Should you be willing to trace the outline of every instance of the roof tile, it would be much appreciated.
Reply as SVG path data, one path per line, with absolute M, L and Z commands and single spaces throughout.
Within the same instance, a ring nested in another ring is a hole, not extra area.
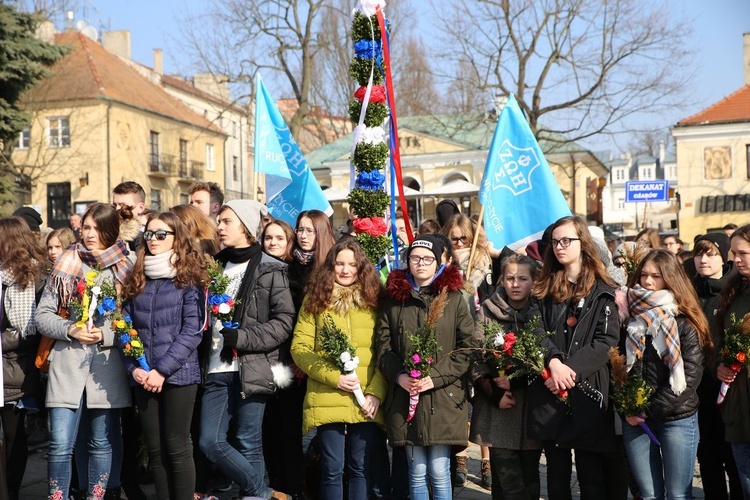
M 747 122 L 750 121 L 750 85 L 746 85 L 733 93 L 699 112 L 678 122 L 677 126 L 703 125 L 725 123 Z

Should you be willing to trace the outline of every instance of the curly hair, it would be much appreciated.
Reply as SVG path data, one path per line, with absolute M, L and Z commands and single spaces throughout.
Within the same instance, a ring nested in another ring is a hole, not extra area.
M 556 221 L 552 227 L 552 231 L 566 224 L 572 224 L 581 243 L 581 272 L 575 287 L 571 291 L 564 266 L 558 261 L 552 248 L 545 252 L 541 277 L 534 287 L 533 296 L 540 299 L 550 295 L 556 303 L 560 303 L 571 298 L 577 300 L 586 296 L 593 288 L 597 279 L 614 288 L 617 286 L 608 274 L 602 262 L 595 244 L 584 220 L 578 216 L 567 216 Z
M 46 253 L 41 246 L 37 237 L 22 218 L 14 216 L 12 217 L 0 218 L 0 268 L 8 271 L 19 285 L 26 285 L 22 288 L 34 285 L 41 274 L 42 266 L 46 261 Z
M 640 282 L 643 267 L 646 263 L 653 262 L 659 270 L 666 287 L 674 296 L 679 313 L 685 316 L 690 324 L 695 328 L 698 334 L 699 343 L 709 354 L 713 347 L 713 343 L 708 323 L 695 290 L 676 255 L 665 249 L 651 249 L 641 260 L 627 283 L 630 289 Z
M 364 307 L 376 309 L 380 306 L 383 289 L 378 275 L 374 267 L 362 250 L 356 239 L 352 238 L 344 238 L 332 246 L 323 263 L 315 269 L 306 288 L 307 296 L 306 311 L 312 314 L 318 314 L 323 312 L 330 306 L 335 280 L 334 268 L 336 259 L 341 251 L 349 250 L 353 252 L 358 271 L 357 280 L 353 286 L 359 286 Z
M 207 281 L 208 277 L 207 268 L 204 256 L 196 242 L 178 216 L 170 212 L 161 213 L 155 213 L 150 217 L 146 227 L 154 220 L 159 220 L 163 222 L 175 233 L 172 248 L 174 252 L 173 265 L 176 271 L 176 275 L 173 280 L 178 289 L 190 286 L 197 286 Z M 147 278 L 145 274 L 145 257 L 148 251 L 148 246 L 145 241 L 137 250 L 137 259 L 130 278 L 123 289 L 123 299 L 128 300 L 141 293 L 144 289 Z
M 203 252 L 212 255 L 218 253 L 220 246 L 216 225 L 211 222 L 203 213 L 200 209 L 195 206 L 187 204 L 170 207 L 170 211 L 179 217 L 186 227 L 191 236 L 200 242 Z

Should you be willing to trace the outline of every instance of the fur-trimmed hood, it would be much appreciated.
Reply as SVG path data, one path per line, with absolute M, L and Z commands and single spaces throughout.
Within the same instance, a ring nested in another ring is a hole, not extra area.
M 422 289 L 431 288 L 430 294 L 438 295 L 445 287 L 449 292 L 459 291 L 464 287 L 464 281 L 460 269 L 454 265 L 449 265 L 444 268 L 442 273 L 429 285 Z M 394 270 L 389 274 L 386 285 L 386 294 L 390 297 L 400 302 L 406 302 L 414 288 L 407 278 L 407 270 Z
M 138 219 L 134 218 L 127 221 L 120 222 L 119 233 L 119 239 L 128 242 L 135 241 L 141 233 L 141 225 Z

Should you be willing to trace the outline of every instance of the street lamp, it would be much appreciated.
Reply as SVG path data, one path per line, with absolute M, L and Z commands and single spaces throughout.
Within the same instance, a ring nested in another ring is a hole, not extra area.
M 464 211 L 464 214 L 468 217 L 472 216 L 471 215 L 471 199 L 469 196 L 465 196 L 461 198 L 461 203 L 463 207 Z

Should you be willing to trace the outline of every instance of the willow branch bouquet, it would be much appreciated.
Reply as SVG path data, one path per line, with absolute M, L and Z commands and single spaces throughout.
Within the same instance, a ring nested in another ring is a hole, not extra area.
M 341 370 L 342 373 L 346 375 L 354 373 L 359 364 L 359 359 L 354 348 L 350 342 L 348 336 L 339 328 L 335 324 L 331 316 L 327 314 L 320 332 L 320 344 L 327 360 L 332 364 Z M 366 401 L 359 383 L 353 393 L 358 403 L 362 408 Z
M 628 372 L 626 364 L 626 357 L 620 353 L 616 347 L 611 347 L 608 352 L 611 368 L 611 376 L 614 388 L 613 401 L 617 412 L 627 417 L 639 417 L 645 419 L 645 413 L 650 403 L 649 399 L 653 391 L 651 387 L 647 385 L 640 375 Z M 645 422 L 639 424 L 655 445 L 661 446 L 659 441 Z
M 743 368 L 747 368 L 750 363 L 750 312 L 741 319 L 739 321 L 733 313 L 731 316 L 731 324 L 724 331 L 723 347 L 719 352 L 719 357 L 722 364 L 730 369 L 735 373 L 739 373 Z M 722 404 L 731 385 L 723 381 L 716 402 L 717 405 Z

